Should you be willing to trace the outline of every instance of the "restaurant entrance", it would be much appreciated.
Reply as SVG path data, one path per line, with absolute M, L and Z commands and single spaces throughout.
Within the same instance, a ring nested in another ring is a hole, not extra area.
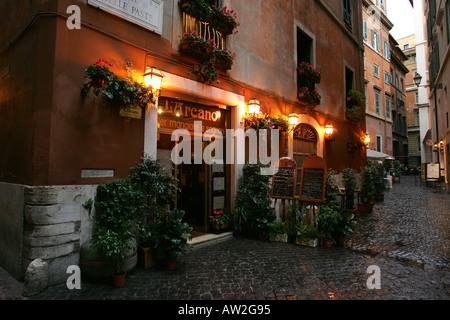
M 205 161 L 205 157 L 210 153 L 212 141 L 216 141 L 214 133 L 222 135 L 222 142 L 216 147 L 223 151 L 221 160 L 225 161 L 226 155 L 225 129 L 229 126 L 230 110 L 168 98 L 160 97 L 158 105 L 158 158 L 164 158 L 164 162 L 171 167 L 173 175 L 178 179 L 178 190 L 175 201 L 175 207 L 185 211 L 185 219 L 195 231 L 205 233 L 210 231 L 208 218 L 214 209 L 229 209 L 229 166 L 224 163 Z M 177 134 L 189 132 L 189 137 L 178 138 Z M 173 161 L 173 155 L 182 157 L 182 161 Z M 215 149 L 211 155 L 215 157 L 219 149 Z M 190 139 L 190 143 L 183 142 L 183 138 Z M 181 128 L 181 131 L 174 131 Z M 180 149 L 175 149 L 176 145 Z

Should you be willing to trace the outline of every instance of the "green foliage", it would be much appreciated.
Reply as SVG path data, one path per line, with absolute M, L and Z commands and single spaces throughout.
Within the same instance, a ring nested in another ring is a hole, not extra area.
M 342 214 L 341 210 L 339 206 L 336 202 L 330 202 L 330 203 L 322 205 L 320 209 L 319 213 L 316 218 L 316 222 L 319 230 L 323 238 L 327 239 L 331 239 L 333 234 L 336 232 L 338 226 L 338 222 Z
M 293 199 L 289 206 L 288 215 L 287 213 L 286 221 L 287 233 L 290 238 L 291 239 L 295 239 L 298 233 L 299 229 L 303 224 L 303 218 L 301 208 L 301 203 L 298 199 Z
M 333 169 L 329 168 L 326 173 L 325 186 L 325 203 L 330 203 L 328 202 L 336 201 L 336 199 L 339 193 L 339 188 L 336 181 L 335 177 L 336 173 Z
M 356 90 L 353 90 L 353 89 L 348 92 L 347 97 L 356 102 L 361 106 L 362 105 L 365 103 L 366 98 L 363 94 Z
M 280 219 L 276 219 L 270 226 L 269 236 L 276 234 L 287 234 L 288 229 L 287 228 L 286 224 L 281 220 Z
M 195 65 L 192 70 L 191 68 L 188 72 L 194 75 L 195 75 L 198 82 L 203 83 L 208 85 L 215 82 L 219 76 L 219 75 L 215 68 L 215 63 L 216 59 L 214 56 L 210 56 L 209 58 L 204 61 L 199 65 Z
M 129 76 L 123 79 L 119 79 L 118 76 L 114 75 L 109 82 L 102 91 L 102 93 L 106 98 L 115 103 L 121 106 L 132 105 L 136 105 L 141 107 L 145 107 L 148 103 L 152 102 L 153 96 L 151 89 L 148 88 L 142 84 L 134 80 Z
M 165 214 L 168 210 L 168 206 L 172 203 L 177 189 L 177 180 L 169 174 L 165 168 L 159 160 L 147 157 L 143 157 L 137 165 L 131 168 L 132 172 L 129 179 L 139 187 L 143 195 L 147 208 L 146 214 L 139 226 L 139 237 L 141 241 L 151 241 L 151 236 L 161 216 Z
M 342 171 L 343 185 L 344 183 L 345 192 L 346 196 L 345 197 L 345 208 L 348 209 L 354 209 L 354 198 L 355 190 L 357 189 L 356 172 L 351 168 L 347 168 Z
M 375 193 L 379 194 L 383 193 L 385 189 L 384 176 L 384 167 L 382 163 L 378 162 L 374 162 L 370 164 L 370 166 L 372 173 L 373 181 L 373 185 Z
M 96 63 L 89 66 L 85 69 L 85 73 L 84 77 L 89 81 L 82 86 L 81 93 L 82 97 L 84 97 L 88 94 L 91 89 L 93 89 L 94 94 L 97 95 L 100 93 L 101 89 L 94 84 L 97 81 L 103 81 L 105 85 L 109 82 L 113 75 L 113 71 L 112 73 L 109 68 L 114 65 L 103 59 L 96 62 Z
M 361 170 L 361 192 L 360 194 L 361 198 L 361 202 L 364 204 L 368 204 L 372 201 L 372 197 L 374 194 L 374 188 L 372 172 L 371 168 L 368 165 Z
M 183 222 L 185 212 L 177 209 L 169 210 L 166 215 L 161 217 L 161 218 L 157 224 L 153 237 L 154 243 L 154 247 L 156 251 L 156 257 L 159 259 L 168 259 L 172 261 L 175 261 L 180 253 L 192 250 L 191 246 L 186 241 L 191 237 L 190 233 L 193 229 L 185 222 Z
M 262 221 L 265 219 L 270 221 L 274 215 L 274 210 L 271 206 L 272 202 L 270 195 L 269 176 L 261 174 L 261 168 L 264 166 L 260 164 L 246 164 L 243 168 L 243 174 L 239 182 L 237 193 L 235 200 L 235 207 L 233 211 L 235 231 L 237 234 L 250 235 L 255 235 L 258 231 L 258 221 Z
M 341 237 L 344 237 L 349 233 L 353 231 L 353 227 L 356 223 L 354 219 L 354 215 L 348 216 L 344 214 L 341 213 L 337 218 L 337 223 L 333 232 L 333 235 L 336 241 Z
M 116 266 L 117 272 L 121 262 L 126 258 L 126 250 L 132 248 L 132 243 L 135 236 L 133 229 L 138 226 L 144 215 L 145 217 L 146 207 L 142 194 L 138 189 L 136 185 L 126 179 L 104 184 L 100 184 L 97 189 L 97 193 L 95 201 L 96 213 L 94 221 L 95 230 L 91 240 L 91 249 L 97 249 L 104 254 L 106 258 L 115 262 Z

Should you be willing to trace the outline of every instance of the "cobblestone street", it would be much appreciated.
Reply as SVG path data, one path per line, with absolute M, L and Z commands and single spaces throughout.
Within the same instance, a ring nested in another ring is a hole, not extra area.
M 175 272 L 156 268 L 145 270 L 137 267 L 128 274 L 125 287 L 116 290 L 110 283 L 95 283 L 83 281 L 81 290 L 68 290 L 65 284 L 50 288 L 40 295 L 32 297 L 31 300 L 107 299 L 136 300 L 201 300 L 205 299 L 220 300 L 336 300 L 340 299 L 361 300 L 446 300 L 450 299 L 449 220 L 450 197 L 448 193 L 427 188 L 412 177 L 407 176 L 386 193 L 384 202 L 377 203 L 372 213 L 358 217 L 358 227 L 347 239 L 345 247 L 311 248 L 288 243 L 265 242 L 251 239 L 233 238 L 199 248 L 179 258 L 179 263 Z M 368 268 L 372 265 L 379 266 L 381 273 L 381 289 L 371 289 L 367 288 Z M 24 299 L 19 296 L 12 295 L 13 290 L 1 278 L 0 299 Z

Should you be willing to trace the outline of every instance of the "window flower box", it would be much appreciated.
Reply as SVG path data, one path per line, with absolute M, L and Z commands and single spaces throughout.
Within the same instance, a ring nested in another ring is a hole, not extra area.
M 308 80 L 315 84 L 320 83 L 321 79 L 321 74 L 319 70 L 311 66 L 309 63 L 305 62 L 301 62 L 298 67 L 297 70 L 298 70 L 298 74 L 301 79 Z
M 321 96 L 315 90 L 311 90 L 307 87 L 301 87 L 299 90 L 298 99 L 303 102 L 312 107 L 319 105 L 321 100 Z

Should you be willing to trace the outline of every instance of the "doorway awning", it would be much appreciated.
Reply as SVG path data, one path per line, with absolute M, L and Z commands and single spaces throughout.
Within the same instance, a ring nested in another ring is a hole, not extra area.
M 377 159 L 382 160 L 380 159 L 394 160 L 395 158 L 387 154 L 373 150 L 369 149 L 367 149 L 367 158 L 372 159 Z

